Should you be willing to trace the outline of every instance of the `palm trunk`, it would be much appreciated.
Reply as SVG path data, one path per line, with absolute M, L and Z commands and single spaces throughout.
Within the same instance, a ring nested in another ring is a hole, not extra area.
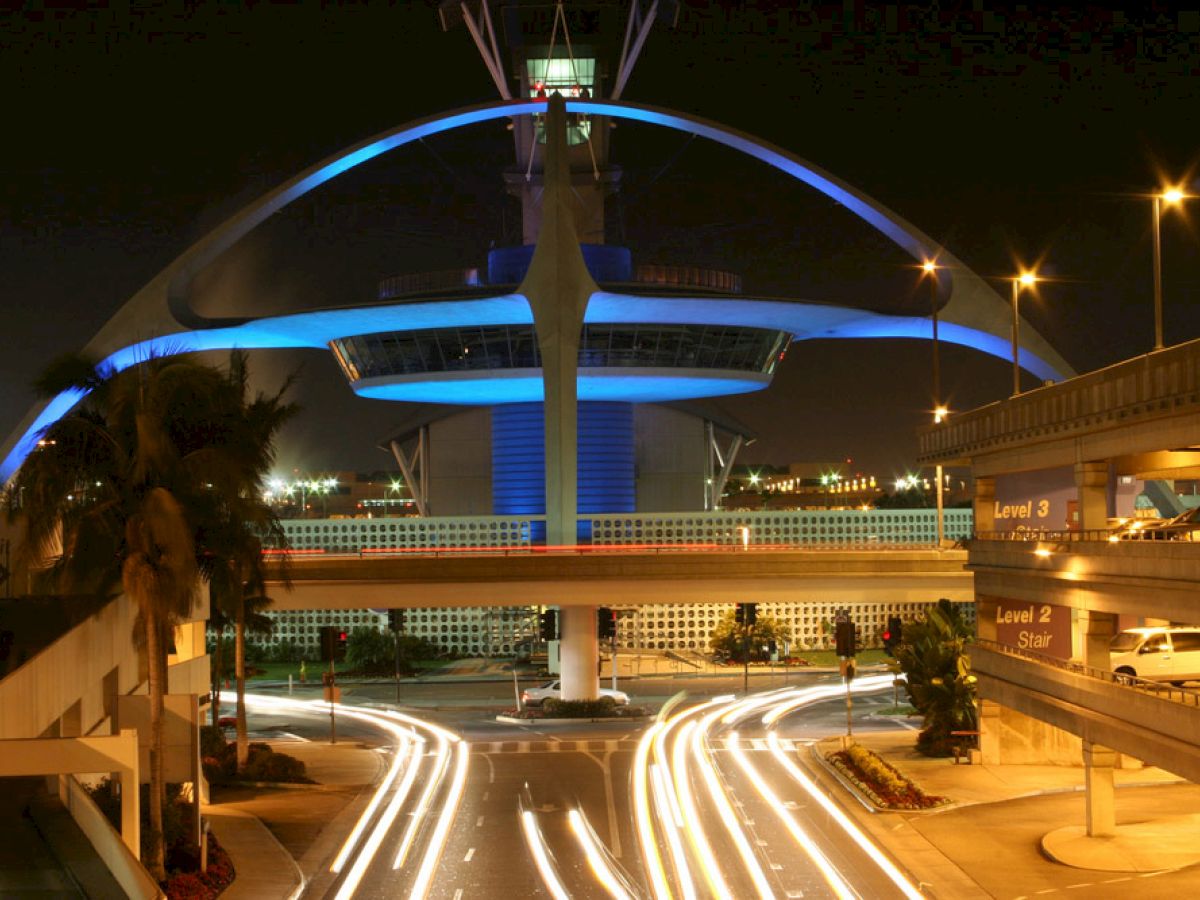
M 219 712 L 221 692 L 221 684 L 223 677 L 223 628 L 217 631 L 217 638 L 213 656 L 213 683 L 214 687 L 211 706 L 211 723 L 214 727 L 219 725 Z
M 143 861 L 150 874 L 160 883 L 166 879 L 164 856 L 163 831 L 163 801 L 165 795 L 163 721 L 164 694 L 162 645 L 160 626 L 156 614 L 144 607 L 143 612 L 146 623 L 151 741 L 150 749 L 149 834 L 148 859 Z
M 245 596 L 238 596 L 236 612 L 235 655 L 237 704 L 236 711 L 237 768 L 240 773 L 248 762 L 248 737 L 245 702 Z

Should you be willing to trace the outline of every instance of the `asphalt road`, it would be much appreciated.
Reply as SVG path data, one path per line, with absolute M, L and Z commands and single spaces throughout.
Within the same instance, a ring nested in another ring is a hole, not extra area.
M 496 723 L 495 713 L 514 704 L 511 682 L 402 684 L 403 710 L 457 733 L 470 744 L 470 763 L 461 800 L 427 896 L 455 900 L 498 896 L 547 895 L 522 827 L 522 811 L 528 811 L 567 893 L 578 897 L 605 896 L 569 823 L 569 811 L 578 809 L 607 853 L 609 864 L 636 896 L 650 896 L 650 879 L 640 854 L 631 799 L 632 765 L 644 723 L 553 725 Z M 777 897 L 834 897 L 827 882 L 806 855 L 797 852 L 795 841 L 716 735 L 711 758 Z M 825 812 L 810 807 L 785 776 L 773 768 L 758 729 L 744 731 L 745 750 L 765 779 L 833 863 L 861 884 L 861 896 L 888 897 L 899 895 L 861 851 L 831 830 Z M 355 897 L 380 898 L 407 893 L 437 818 L 427 813 L 404 865 L 394 870 L 391 864 L 433 765 L 427 766 L 354 893 Z M 741 675 L 717 678 L 623 680 L 620 687 L 652 711 L 683 690 L 686 705 L 740 689 Z M 846 730 L 845 701 L 838 699 L 816 705 L 785 719 L 778 732 L 789 739 L 805 742 Z M 701 800 L 698 812 L 736 896 L 754 896 L 756 886 L 736 864 L 736 850 L 711 800 Z M 252 728 L 266 738 L 273 728 L 313 740 L 327 740 L 327 718 L 315 716 L 252 719 Z M 880 696 L 855 698 L 853 727 L 857 731 L 896 727 L 894 720 L 873 720 L 875 712 L 894 703 L 890 691 Z M 396 688 L 389 684 L 343 685 L 343 699 L 351 704 L 395 704 Z M 339 722 L 340 736 L 380 743 L 379 731 L 343 718 Z M 828 684 L 837 680 L 828 674 L 791 675 L 788 686 Z M 451 788 L 445 777 L 430 794 L 428 810 L 437 810 Z M 752 688 L 783 687 L 782 677 L 753 680 Z M 340 878 L 324 894 L 332 898 L 342 883 Z

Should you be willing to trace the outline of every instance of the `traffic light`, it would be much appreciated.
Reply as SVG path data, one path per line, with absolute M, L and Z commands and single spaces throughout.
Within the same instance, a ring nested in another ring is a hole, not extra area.
M 597 612 L 598 624 L 598 637 L 601 639 L 612 639 L 616 633 L 616 620 L 615 615 L 612 609 L 604 607 L 600 607 Z
M 839 657 L 847 658 L 855 656 L 856 651 L 856 629 L 854 623 L 848 620 L 836 622 L 835 631 L 835 638 L 836 652 Z
M 335 648 L 335 661 L 341 661 L 345 659 L 348 646 L 348 632 L 343 629 L 338 629 L 337 634 L 337 638 Z
M 903 624 L 900 616 L 890 616 L 886 627 L 882 634 L 882 639 L 885 651 L 890 655 L 894 657 L 896 647 L 902 642 L 902 636 Z
M 757 620 L 757 603 L 740 603 L 735 605 L 735 621 L 738 625 L 753 626 Z
M 557 610 L 548 609 L 541 612 L 539 619 L 539 633 L 541 640 L 546 641 L 559 639 L 558 615 Z
M 393 608 L 388 610 L 388 626 L 391 631 L 398 633 L 404 629 L 405 621 L 405 611 L 402 609 L 397 609 Z
M 335 659 L 337 640 L 339 629 L 333 626 L 321 626 L 319 629 L 319 639 L 322 662 L 327 662 Z

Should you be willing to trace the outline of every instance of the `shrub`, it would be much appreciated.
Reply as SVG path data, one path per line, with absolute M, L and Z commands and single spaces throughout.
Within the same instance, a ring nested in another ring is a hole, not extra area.
M 237 770 L 237 750 L 235 742 L 230 742 L 216 755 L 202 757 L 202 764 L 206 778 L 213 784 L 227 784 L 237 780 L 257 782 L 298 783 L 314 783 L 306 776 L 306 767 L 303 762 L 289 755 L 273 751 L 267 744 L 256 742 L 249 745 L 246 765 L 240 775 Z
M 614 699 L 606 696 L 593 700 L 565 700 L 549 698 L 543 702 L 543 709 L 547 718 L 578 718 L 611 717 L 616 716 L 616 703 Z
M 227 742 L 221 726 L 207 725 L 200 727 L 200 756 L 205 757 L 214 757 L 219 758 L 224 751 Z

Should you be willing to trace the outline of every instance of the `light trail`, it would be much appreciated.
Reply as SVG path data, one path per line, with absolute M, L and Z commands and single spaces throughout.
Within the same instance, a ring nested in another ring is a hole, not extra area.
M 722 717 L 724 710 L 718 709 L 703 717 L 692 732 L 691 739 L 692 755 L 705 783 L 712 802 L 716 807 L 728 834 L 736 846 L 744 867 L 749 874 L 760 897 L 769 900 L 775 896 L 757 856 L 746 838 L 743 826 L 734 811 L 726 790 L 719 778 L 712 760 L 712 752 L 707 743 L 707 734 L 717 720 Z M 685 737 L 681 734 L 677 742 L 682 742 Z
M 450 742 L 443 735 L 434 733 L 437 740 L 436 758 L 432 777 L 428 778 L 406 829 L 400 846 L 393 861 L 392 870 L 397 870 L 403 865 L 414 842 L 433 794 L 440 784 L 448 764 L 450 753 L 449 746 Z
M 435 868 L 440 858 L 462 797 L 469 769 L 470 751 L 468 742 L 459 740 L 457 744 L 457 758 L 453 780 L 442 808 L 436 827 L 427 847 L 415 882 L 410 893 L 410 900 L 424 900 L 429 888 Z
M 793 838 L 815 863 L 836 895 L 844 900 L 850 900 L 856 896 L 846 881 L 830 862 L 814 841 L 803 829 L 786 808 L 782 799 L 770 789 L 761 775 L 753 765 L 742 748 L 737 733 L 731 733 L 728 738 L 731 752 L 735 760 L 754 786 L 768 806 L 783 823 Z
M 387 774 L 341 848 L 330 869 L 337 874 L 353 856 L 354 860 L 339 886 L 335 900 L 347 900 L 354 895 L 372 861 L 397 820 L 421 769 L 428 741 L 414 730 L 425 731 L 436 743 L 433 768 L 411 817 L 392 868 L 399 869 L 413 845 L 435 793 L 442 784 L 452 755 L 451 746 L 457 745 L 457 762 L 452 781 L 442 802 L 439 816 L 411 890 L 410 898 L 421 900 L 427 894 L 464 792 L 469 766 L 469 745 L 447 729 L 394 710 L 340 707 L 338 715 L 369 724 L 390 734 L 396 739 L 396 756 Z M 326 714 L 325 703 L 317 700 L 300 701 L 261 695 L 246 695 L 247 702 L 266 711 Z M 380 806 L 402 770 L 403 776 L 382 813 L 377 815 Z M 368 838 L 362 839 L 373 817 L 377 819 Z
M 370 803 L 361 815 L 330 867 L 331 873 L 340 873 L 347 859 L 356 846 L 364 830 L 397 778 L 411 747 L 411 739 L 404 738 L 397 748 L 391 765 L 387 774 L 376 791 Z
M 550 859 L 544 840 L 532 811 L 524 810 L 521 814 L 522 830 L 539 873 L 547 889 L 556 900 L 571 900 L 570 894 L 565 889 Z
M 410 791 L 420 767 L 424 752 L 425 740 L 419 737 L 411 746 L 412 750 L 410 763 L 407 768 L 404 779 L 399 787 L 394 793 L 384 813 L 376 824 L 369 838 L 342 882 L 334 900 L 347 900 L 352 897 L 361 882 L 367 868 L 374 859 L 383 841 L 390 831 Z M 358 824 L 363 824 L 368 820 L 365 811 Z
M 688 740 L 698 724 L 693 721 L 683 725 L 675 739 L 672 750 L 673 774 L 675 789 L 683 815 L 685 833 L 692 845 L 693 853 L 697 857 L 711 893 L 717 897 L 734 897 L 725 881 L 714 852 L 706 836 L 691 787 L 687 760 Z M 679 714 L 678 718 L 683 718 L 694 713 L 694 709 Z
M 601 850 L 600 846 L 591 828 L 578 809 L 572 809 L 568 814 L 569 826 L 583 849 L 589 865 L 595 877 L 615 900 L 634 900 L 633 895 L 626 889 L 618 875 L 612 868 Z
M 649 756 L 651 745 L 663 725 L 661 719 L 645 732 L 639 740 L 635 754 L 633 768 L 633 783 L 635 824 L 642 856 L 656 900 L 673 900 L 655 839 L 649 801 L 648 779 L 650 775 Z M 664 815 L 663 821 L 668 821 Z
M 922 895 L 908 879 L 892 862 L 849 818 L 840 808 L 821 791 L 808 775 L 801 770 L 787 755 L 777 734 L 773 731 L 768 734 L 768 744 L 773 755 L 785 770 L 837 823 L 843 830 L 883 871 L 892 882 L 911 900 L 921 900 Z
M 846 695 L 847 691 L 845 684 L 832 684 L 803 689 L 791 700 L 776 706 L 763 716 L 762 723 L 769 728 L 783 716 L 802 706 L 828 699 L 832 699 Z M 893 675 L 864 677 L 851 682 L 849 693 L 853 694 L 874 692 L 882 687 L 890 686 L 893 680 Z

